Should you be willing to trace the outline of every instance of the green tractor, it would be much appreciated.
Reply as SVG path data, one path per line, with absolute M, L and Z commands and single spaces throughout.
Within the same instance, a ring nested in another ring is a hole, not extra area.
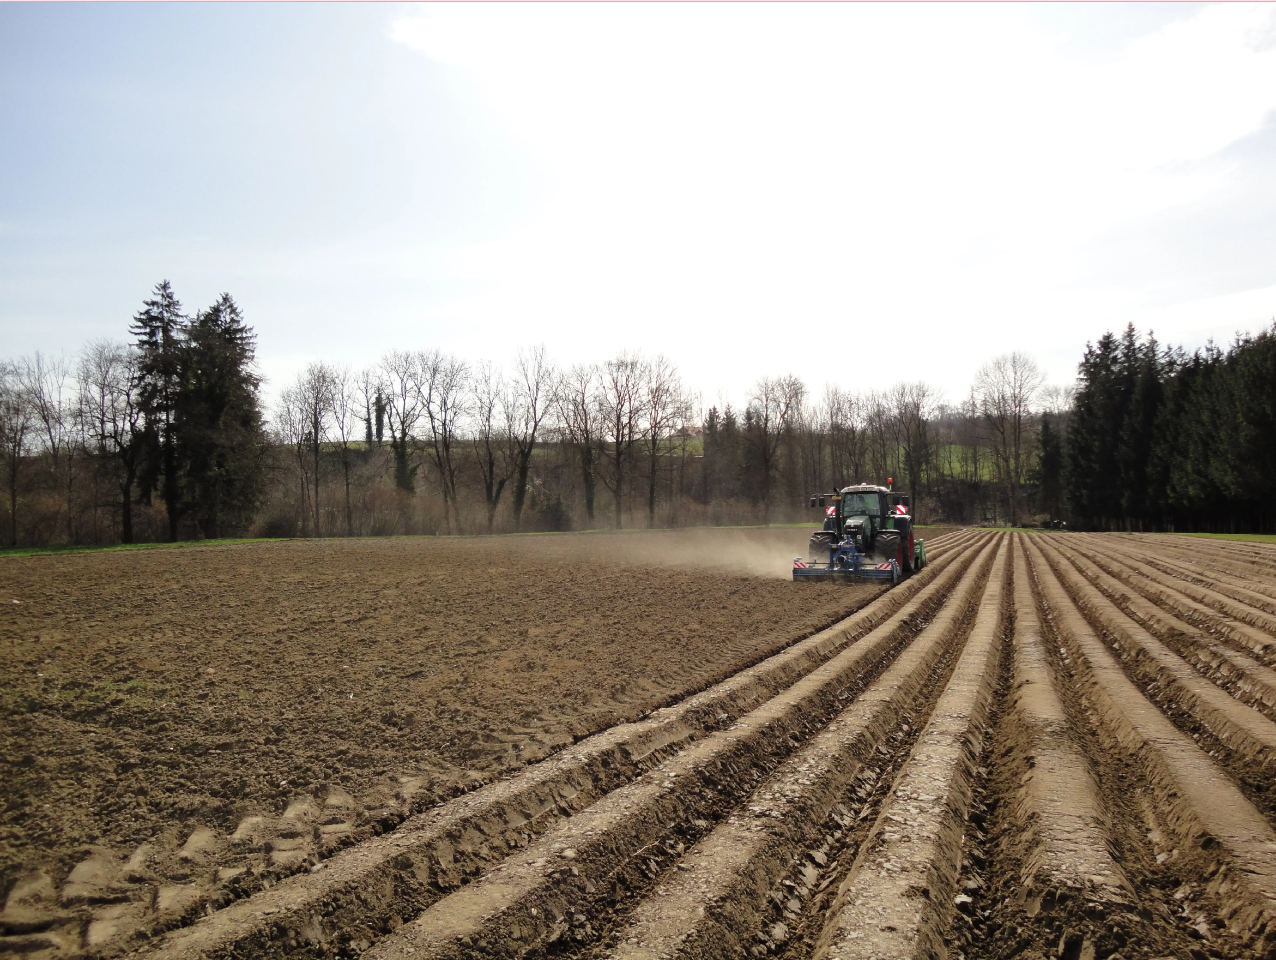
M 915 538 L 908 496 L 893 492 L 890 486 L 860 484 L 846 487 L 835 493 L 810 498 L 810 507 L 825 509 L 824 527 L 811 535 L 807 558 L 794 558 L 793 580 L 887 580 L 895 584 L 905 575 L 921 569 L 926 563 L 924 541 Z

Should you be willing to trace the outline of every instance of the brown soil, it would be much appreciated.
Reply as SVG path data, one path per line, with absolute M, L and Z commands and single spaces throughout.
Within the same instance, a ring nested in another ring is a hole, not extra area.
M 704 686 L 847 614 L 877 594 L 880 588 L 789 583 L 790 558 L 804 551 L 807 530 L 780 529 L 454 540 L 410 539 L 279 543 L 2 559 L 0 722 L 5 779 L 0 858 L 0 897 L 35 867 L 58 885 L 93 846 L 127 855 L 144 842 L 171 854 L 200 826 L 224 837 L 250 816 L 277 817 L 300 798 L 349 794 L 348 826 L 390 825 L 406 811 L 532 762 L 581 737 Z
M 1179 539 L 960 531 L 929 538 L 931 565 L 891 590 L 791 584 L 805 530 L 285 546 L 256 555 L 268 587 L 186 553 L 141 572 L 167 583 L 203 573 L 204 595 L 182 607 L 134 611 L 97 632 L 128 639 L 129 647 L 83 646 L 76 667 L 142 676 L 139 650 L 181 647 L 155 630 L 190 630 L 241 594 L 261 594 L 243 625 L 221 622 L 166 682 L 178 693 L 191 720 L 160 733 L 105 721 L 140 709 L 130 698 L 177 704 L 176 693 L 54 684 L 35 647 L 40 623 L 14 633 L 30 712 L 12 716 L 48 744 L 73 727 L 81 753 L 14 740 L 11 781 L 29 806 L 8 820 L 43 861 L 12 870 L 0 922 L 0 950 L 63 960 L 86 952 L 141 960 L 426 960 L 426 958 L 1276 958 L 1276 548 L 1249 547 L 1243 564 L 1211 544 L 1196 554 Z M 122 815 L 64 802 L 60 819 L 31 813 L 51 768 L 69 783 L 78 773 L 108 803 L 155 812 L 145 838 L 118 839 Z M 254 727 L 221 731 L 209 719 L 239 700 L 289 753 L 273 756 Z M 101 835 L 60 851 L 36 847 L 40 829 L 91 822 Z M 182 780 L 204 785 L 195 812 L 161 806 Z M 352 625 L 313 598 L 332 594 L 369 609 Z M 378 581 L 378 591 L 333 587 L 335 569 Z M 288 765 L 298 782 L 253 778 L 253 764 Z M 123 768 L 123 746 L 148 745 L 150 766 Z M 530 611 L 522 620 L 493 611 L 487 596 Z M 172 792 L 139 797 L 134 784 L 169 783 Z M 439 802 L 474 781 L 509 775 Z

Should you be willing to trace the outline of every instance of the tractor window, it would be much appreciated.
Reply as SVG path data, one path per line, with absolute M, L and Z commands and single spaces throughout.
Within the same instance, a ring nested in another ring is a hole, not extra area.
M 880 495 L 875 493 L 856 493 L 843 495 L 841 514 L 846 517 L 861 515 L 880 515 L 879 500 Z

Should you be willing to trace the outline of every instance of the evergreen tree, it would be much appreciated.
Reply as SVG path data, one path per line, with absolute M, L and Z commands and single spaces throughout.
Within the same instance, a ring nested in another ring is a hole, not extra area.
M 158 490 L 165 501 L 170 541 L 177 540 L 180 506 L 179 482 L 174 428 L 176 404 L 181 375 L 181 355 L 186 318 L 169 282 L 165 279 L 155 287 L 153 298 L 145 301 L 142 309 L 135 317 L 129 331 L 136 337 L 139 351 L 138 377 L 140 383 L 139 402 L 144 422 L 144 437 L 147 454 L 139 479 L 140 492 L 144 502 L 149 502 L 153 493 Z
M 189 325 L 181 357 L 181 382 L 176 404 L 176 434 L 185 510 L 198 524 L 203 536 L 213 538 L 243 530 L 251 521 L 264 485 L 266 441 L 258 393 L 261 379 L 254 369 L 255 336 L 231 296 L 225 292 L 213 306 L 199 313 Z
M 1039 453 L 1035 480 L 1038 487 L 1041 508 L 1052 520 L 1061 519 L 1063 512 L 1063 447 L 1058 433 L 1051 425 L 1049 415 L 1042 415 L 1039 436 Z
M 1146 344 L 1131 342 L 1123 343 L 1122 371 L 1123 387 L 1129 394 L 1120 435 L 1117 458 L 1120 473 L 1122 517 L 1141 528 L 1145 520 L 1151 519 L 1153 506 L 1158 498 L 1151 488 L 1149 470 L 1153 447 L 1155 426 L 1163 398 L 1162 374 L 1156 341 L 1150 337 Z

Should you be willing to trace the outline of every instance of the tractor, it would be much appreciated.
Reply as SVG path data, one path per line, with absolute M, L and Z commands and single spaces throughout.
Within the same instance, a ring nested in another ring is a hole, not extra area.
M 808 558 L 794 558 L 793 580 L 885 580 L 895 585 L 905 575 L 921 569 L 926 563 L 924 541 L 915 538 L 908 496 L 893 492 L 889 478 L 887 486 L 860 484 L 846 487 L 835 493 L 810 497 L 810 507 L 824 509 L 824 526 L 810 536 Z

